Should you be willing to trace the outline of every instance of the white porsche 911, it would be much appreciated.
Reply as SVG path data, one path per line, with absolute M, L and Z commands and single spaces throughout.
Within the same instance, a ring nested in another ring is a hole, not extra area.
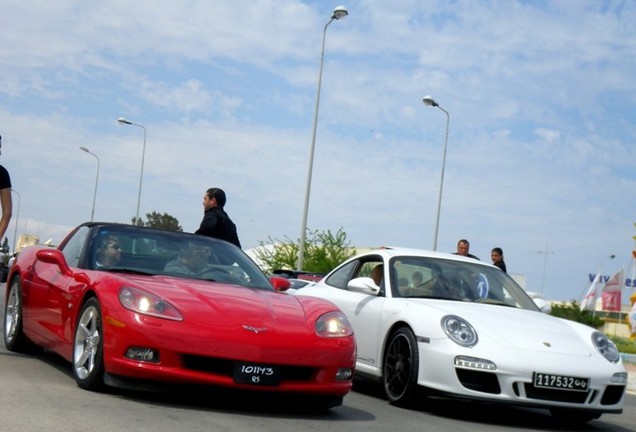
M 562 420 L 585 422 L 599 417 L 604 413 L 621 413 L 627 381 L 627 373 L 615 344 L 603 333 L 579 323 L 554 317 L 544 313 L 517 283 L 499 268 L 477 260 L 452 254 L 401 248 L 383 248 L 361 254 L 347 260 L 314 285 L 295 291 L 294 295 L 314 296 L 330 300 L 344 312 L 353 326 L 357 344 L 356 375 L 381 381 L 388 400 L 394 405 L 410 406 L 418 402 L 419 388 L 431 394 L 549 409 L 553 416 Z

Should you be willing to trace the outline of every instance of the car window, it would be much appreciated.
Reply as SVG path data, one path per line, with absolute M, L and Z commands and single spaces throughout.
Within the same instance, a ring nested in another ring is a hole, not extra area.
M 382 258 L 379 256 L 367 256 L 362 259 L 354 260 L 344 265 L 335 271 L 325 279 L 325 283 L 331 286 L 342 289 L 347 290 L 348 282 L 352 279 L 360 277 L 372 277 L 374 269 L 383 264 Z M 382 279 L 379 285 L 382 289 L 384 286 L 384 281 Z
M 347 289 L 347 285 L 350 279 L 352 274 L 358 265 L 358 261 L 354 260 L 344 265 L 330 275 L 325 279 L 325 283 L 331 286 L 342 289 Z
M 392 296 L 397 297 L 424 298 L 432 298 L 498 304 L 536 310 L 536 305 L 516 282 L 508 275 L 497 268 L 476 264 L 436 258 L 414 257 L 400 257 L 390 260 L 391 290 Z
M 81 226 L 63 246 L 61 250 L 63 254 L 68 265 L 72 267 L 78 267 L 79 262 L 86 240 L 89 230 L 89 228 L 85 226 Z
M 100 228 L 91 240 L 91 247 L 89 268 L 100 271 L 125 272 L 153 275 L 163 275 L 184 278 L 207 280 L 269 290 L 274 290 L 269 280 L 252 260 L 239 248 L 221 240 L 191 234 L 128 226 L 107 225 Z

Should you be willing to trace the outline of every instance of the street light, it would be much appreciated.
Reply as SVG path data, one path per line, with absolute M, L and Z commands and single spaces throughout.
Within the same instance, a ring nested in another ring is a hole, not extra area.
M 134 224 L 137 224 L 139 220 L 139 214 L 141 194 L 143 177 L 144 165 L 145 150 L 146 144 L 146 129 L 143 125 L 139 124 L 129 121 L 122 117 L 117 119 L 119 123 L 129 125 L 137 126 L 143 129 L 143 145 L 141 163 L 141 170 L 140 175 L 138 195 L 136 213 Z
M 95 157 L 97 161 L 97 170 L 95 184 L 93 201 L 90 221 L 92 222 L 94 218 L 95 205 L 96 201 L 96 196 L 97 192 L 99 175 L 100 161 L 99 157 L 95 154 L 93 153 L 87 148 L 83 146 L 78 147 L 83 151 Z
M 436 251 L 437 249 L 437 244 L 440 218 L 442 197 L 444 177 L 447 148 L 449 127 L 449 113 L 444 109 L 430 96 L 425 96 L 423 99 L 423 103 L 428 106 L 437 107 L 446 114 L 447 119 L 446 126 L 445 141 L 443 151 L 443 156 L 441 173 L 436 220 L 435 231 L 434 230 L 433 250 Z
M 297 270 L 302 271 L 303 264 L 307 223 L 311 186 L 314 154 L 316 138 L 320 98 L 324 56 L 325 41 L 327 28 L 334 20 L 338 20 L 347 16 L 349 11 L 343 6 L 337 6 L 334 10 L 330 19 L 324 26 L 318 79 L 317 90 L 313 122 L 312 139 L 310 149 L 307 180 L 305 195 L 304 210 L 302 220 L 299 249 L 298 253 Z
M 20 207 L 21 197 L 19 193 L 14 189 L 10 190 L 18 196 L 18 201 L 17 212 L 14 231 L 14 238 L 13 253 L 14 255 L 16 251 L 17 239 L 17 231 L 19 220 Z

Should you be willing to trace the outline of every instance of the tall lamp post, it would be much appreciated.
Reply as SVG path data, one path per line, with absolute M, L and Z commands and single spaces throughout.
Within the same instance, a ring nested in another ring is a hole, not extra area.
M 300 237 L 297 265 L 297 270 L 302 271 L 303 265 L 308 213 L 312 177 L 314 153 L 315 148 L 318 117 L 321 89 L 322 74 L 323 70 L 325 41 L 327 28 L 334 20 L 338 20 L 347 16 L 349 11 L 343 6 L 337 6 L 334 10 L 330 20 L 324 25 L 321 51 L 319 75 L 318 76 L 317 93 L 316 97 L 313 124 L 312 139 L 310 148 L 307 179 L 306 186 L 304 207 Z
M 143 143 L 141 163 L 141 167 L 139 185 L 137 204 L 136 213 L 134 224 L 137 224 L 139 220 L 139 215 L 141 194 L 143 177 L 144 165 L 145 150 L 146 144 L 146 129 L 143 125 L 139 124 L 129 121 L 122 117 L 117 119 L 120 124 L 132 125 L 139 127 L 143 129 Z
M 97 168 L 95 184 L 94 191 L 93 201 L 92 206 L 91 217 L 90 221 L 92 222 L 94 218 L 95 207 L 97 190 L 98 186 L 99 173 L 100 165 L 100 160 L 98 156 L 90 151 L 89 149 L 83 146 L 78 147 L 83 151 L 95 157 L 97 161 Z
M 441 208 L 443 189 L 445 167 L 447 148 L 449 128 L 449 113 L 444 109 L 430 96 L 425 96 L 423 99 L 423 103 L 428 106 L 437 107 L 446 114 L 447 119 L 446 123 L 446 127 L 445 140 L 443 150 L 443 155 L 441 172 L 438 202 L 436 220 L 433 243 L 433 250 L 436 251 L 437 247 L 438 236 Z
M 18 196 L 18 201 L 17 212 L 14 230 L 14 238 L 13 253 L 14 255 L 16 251 L 17 241 L 17 231 L 19 220 L 20 207 L 21 197 L 19 193 L 14 189 L 10 190 Z

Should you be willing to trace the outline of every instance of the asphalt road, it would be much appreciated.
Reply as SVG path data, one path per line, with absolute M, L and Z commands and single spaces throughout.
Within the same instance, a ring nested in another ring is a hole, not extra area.
M 102 393 L 87 392 L 77 387 L 72 377 L 70 365 L 55 355 L 46 353 L 35 356 L 24 356 L 9 352 L 0 341 L 0 432 L 26 431 L 31 432 L 71 432 L 75 431 L 108 432 L 131 430 L 138 432 L 250 431 L 302 432 L 331 430 L 340 432 L 349 431 L 369 432 L 398 430 L 403 431 L 469 432 L 516 431 L 612 431 L 617 432 L 636 431 L 636 397 L 628 394 L 624 413 L 619 415 L 608 414 L 583 426 L 571 427 L 555 424 L 547 411 L 485 405 L 467 402 L 425 400 L 419 408 L 409 410 L 392 407 L 384 398 L 378 386 L 359 382 L 353 392 L 346 396 L 343 406 L 324 412 L 316 412 L 298 407 L 298 399 L 230 393 L 218 390 L 194 390 L 166 393 L 144 393 L 115 390 Z M 0 301 L 1 313 L 4 318 L 4 295 Z

